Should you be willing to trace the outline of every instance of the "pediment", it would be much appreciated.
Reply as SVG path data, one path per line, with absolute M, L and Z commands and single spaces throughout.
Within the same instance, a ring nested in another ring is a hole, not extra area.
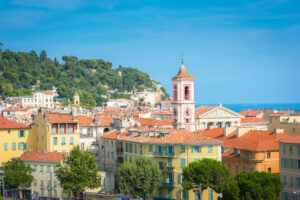
M 200 115 L 199 114 L 198 118 L 215 118 L 213 119 L 222 118 L 239 118 L 244 117 L 239 114 L 229 109 L 222 106 L 219 106 Z

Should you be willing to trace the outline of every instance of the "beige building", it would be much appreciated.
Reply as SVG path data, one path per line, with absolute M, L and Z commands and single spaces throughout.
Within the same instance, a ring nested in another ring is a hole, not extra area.
M 268 130 L 273 130 L 277 128 L 280 128 L 284 130 L 284 134 L 285 133 L 292 136 L 300 135 L 300 117 L 299 115 L 297 116 L 292 115 L 292 112 L 288 112 L 290 113 L 282 114 L 278 113 L 271 115 L 271 121 L 268 127 Z
M 281 195 L 281 199 L 284 200 L 299 200 L 300 198 L 300 136 L 297 136 L 293 137 L 287 138 L 279 140 L 279 146 L 280 168 L 280 176 L 284 186 L 284 189 Z
M 47 112 L 45 113 L 39 112 L 36 117 L 34 121 L 34 129 L 33 133 L 35 134 L 36 140 L 36 144 L 33 148 L 34 151 L 47 152 L 69 152 L 75 146 L 80 144 L 79 134 L 78 127 L 78 122 L 74 116 L 70 114 L 66 114 L 52 113 Z
M 38 91 L 33 93 L 28 97 L 20 97 L 21 105 L 23 108 L 28 107 L 35 107 L 40 108 L 38 107 L 49 108 L 54 108 L 54 101 L 53 99 L 55 95 L 53 91 Z
M 32 174 L 34 178 L 32 185 L 27 189 L 31 191 L 34 199 L 38 192 L 39 199 L 47 199 L 51 198 L 53 200 L 58 200 L 62 197 L 66 198 L 67 194 L 63 193 L 63 191 L 54 173 L 57 164 L 61 162 L 64 154 L 57 152 L 50 152 L 46 153 L 38 152 L 25 152 L 21 155 L 20 159 L 24 161 L 28 165 L 35 170 Z

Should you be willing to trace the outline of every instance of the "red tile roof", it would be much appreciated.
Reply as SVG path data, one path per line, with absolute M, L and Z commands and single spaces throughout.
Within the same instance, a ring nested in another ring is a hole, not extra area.
M 12 112 L 23 111 L 25 112 L 29 109 L 24 108 L 7 108 L 2 111 L 4 112 Z
M 172 78 L 172 80 L 181 79 L 187 79 L 194 80 L 194 79 L 187 71 L 183 63 L 182 63 L 181 67 L 177 75 Z
M 244 117 L 246 118 L 241 118 L 241 123 L 266 123 L 270 121 L 267 120 L 255 117 Z
M 218 106 L 200 106 L 196 108 L 195 111 L 195 115 L 200 115 L 213 109 L 217 107 Z
M 79 126 L 89 126 L 93 124 L 94 122 L 93 123 L 93 118 L 91 117 L 86 116 L 82 115 L 79 115 L 75 118 L 78 120 L 79 124 Z
M 78 122 L 75 117 L 74 118 L 71 114 L 67 114 L 51 113 L 46 113 L 46 117 L 49 122 L 52 123 L 78 123 Z
M 0 129 L 21 129 L 30 128 L 30 127 L 24 124 L 18 123 L 7 119 L 3 117 L 0 117 Z
M 251 117 L 255 117 L 264 111 L 260 110 L 242 110 L 244 111 L 241 111 L 238 113 L 244 116 Z
M 49 162 L 54 162 L 58 163 L 62 161 L 64 153 L 58 152 L 49 152 L 45 153 L 41 152 L 33 152 L 27 151 L 29 152 L 25 152 L 21 155 L 20 159 L 24 161 L 32 161 Z
M 38 91 L 31 93 L 32 95 L 36 93 L 42 93 L 48 95 L 53 95 L 53 91 Z
M 157 126 L 172 125 L 172 120 L 160 120 L 156 119 L 144 118 L 138 118 L 137 121 L 143 125 L 146 126 Z
M 171 111 L 167 109 L 162 109 L 164 110 L 161 110 L 155 113 L 155 114 L 160 115 L 172 115 L 173 114 L 172 111 Z
M 97 121 L 97 126 L 103 127 L 110 126 L 111 126 L 112 122 L 113 122 L 113 118 L 109 116 L 110 117 L 102 117 L 97 119 L 98 123 Z
M 150 143 L 157 144 L 155 143 L 168 144 L 222 144 L 222 142 L 208 137 L 204 137 L 196 133 L 187 132 L 182 130 L 170 129 L 166 129 L 169 133 L 167 134 L 163 137 L 158 137 L 150 136 L 146 134 L 139 136 L 138 134 L 132 135 L 128 134 L 124 135 L 119 138 L 120 141 L 134 142 L 139 143 Z
M 128 134 L 128 129 L 122 133 L 120 133 L 120 130 L 114 130 L 114 131 L 107 134 L 101 137 L 101 139 L 103 139 L 116 140 L 118 135 L 119 135 L 120 138 L 122 136 Z
M 288 138 L 284 138 L 279 140 L 279 143 L 285 143 L 296 144 L 300 144 L 300 135 L 296 135 L 298 136 L 293 136 Z

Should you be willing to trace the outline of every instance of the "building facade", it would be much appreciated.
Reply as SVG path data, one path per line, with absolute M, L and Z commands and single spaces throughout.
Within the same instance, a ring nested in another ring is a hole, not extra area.
M 24 124 L 17 123 L 15 122 L 2 117 L 0 117 L 0 164 L 8 161 L 12 159 L 12 158 L 16 158 L 20 157 L 23 153 L 25 151 L 31 148 L 32 144 L 35 142 L 33 137 L 32 139 L 32 134 L 30 126 L 28 126 Z
M 284 186 L 284 190 L 281 194 L 281 199 L 284 200 L 299 200 L 300 198 L 300 136 L 295 136 L 290 138 L 282 139 L 279 142 L 279 148 L 280 166 L 279 164 L 280 170 L 280 177 L 282 182 Z
M 32 93 L 30 97 L 22 97 L 20 98 L 21 102 L 21 105 L 23 108 L 28 107 L 32 107 L 41 108 L 39 107 L 48 108 L 54 108 L 54 101 L 53 99 L 55 95 L 53 91 L 39 91 Z
M 273 130 L 277 128 L 279 128 L 283 129 L 286 134 L 293 136 L 300 135 L 300 116 L 298 115 L 290 115 L 293 113 L 289 113 L 285 114 L 273 114 L 271 117 L 271 121 L 268 126 L 268 130 L 272 131 Z
M 177 75 L 172 78 L 173 86 L 173 99 L 172 103 L 174 119 L 173 117 L 173 124 L 175 129 L 184 129 L 188 131 L 194 131 L 195 129 L 195 112 L 194 89 L 194 79 L 187 71 L 184 65 L 184 62 L 182 61 L 181 67 Z

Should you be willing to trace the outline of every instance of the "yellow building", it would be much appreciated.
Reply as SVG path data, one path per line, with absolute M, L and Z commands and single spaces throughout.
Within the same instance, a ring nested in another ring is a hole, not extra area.
M 16 158 L 21 156 L 25 150 L 30 149 L 34 141 L 32 137 L 31 129 L 29 126 L 12 121 L 2 117 L 0 117 L 0 164 L 1 164 L 10 160 L 13 158 Z
M 39 112 L 36 117 L 34 121 L 34 133 L 36 138 L 36 142 L 33 148 L 34 151 L 57 152 L 69 152 L 75 146 L 80 144 L 80 137 L 78 129 L 78 122 L 75 117 L 70 114 L 48 113 L 43 113 Z
M 103 140 L 110 140 L 116 138 L 117 142 L 118 160 L 120 163 L 133 160 L 137 156 L 142 155 L 152 157 L 159 164 L 164 176 L 162 185 L 154 193 L 154 199 L 180 199 L 189 200 L 197 199 L 198 192 L 194 192 L 194 190 L 190 190 L 188 191 L 184 190 L 181 184 L 183 178 L 182 173 L 182 168 L 186 167 L 190 163 L 205 158 L 212 158 L 221 161 L 221 148 L 222 142 L 214 139 L 201 136 L 195 133 L 190 133 L 182 130 L 168 129 L 151 129 L 144 127 L 140 127 L 136 128 L 132 128 L 127 131 L 116 136 L 114 131 L 111 138 L 108 133 L 108 135 L 102 137 Z M 215 200 L 218 198 L 218 194 L 211 189 L 203 190 L 203 199 L 207 200 Z
M 291 111 L 281 111 L 278 113 L 273 114 L 270 116 L 271 122 L 269 123 L 268 130 L 272 131 L 275 129 L 279 128 L 284 130 L 284 133 L 293 136 L 300 135 L 300 116 L 291 115 L 294 113 Z
M 284 186 L 284 190 L 281 194 L 281 199 L 284 200 L 296 199 L 300 199 L 300 144 L 300 136 L 297 136 L 293 137 L 287 138 L 279 140 L 279 146 L 280 168 L 280 177 L 282 182 Z

